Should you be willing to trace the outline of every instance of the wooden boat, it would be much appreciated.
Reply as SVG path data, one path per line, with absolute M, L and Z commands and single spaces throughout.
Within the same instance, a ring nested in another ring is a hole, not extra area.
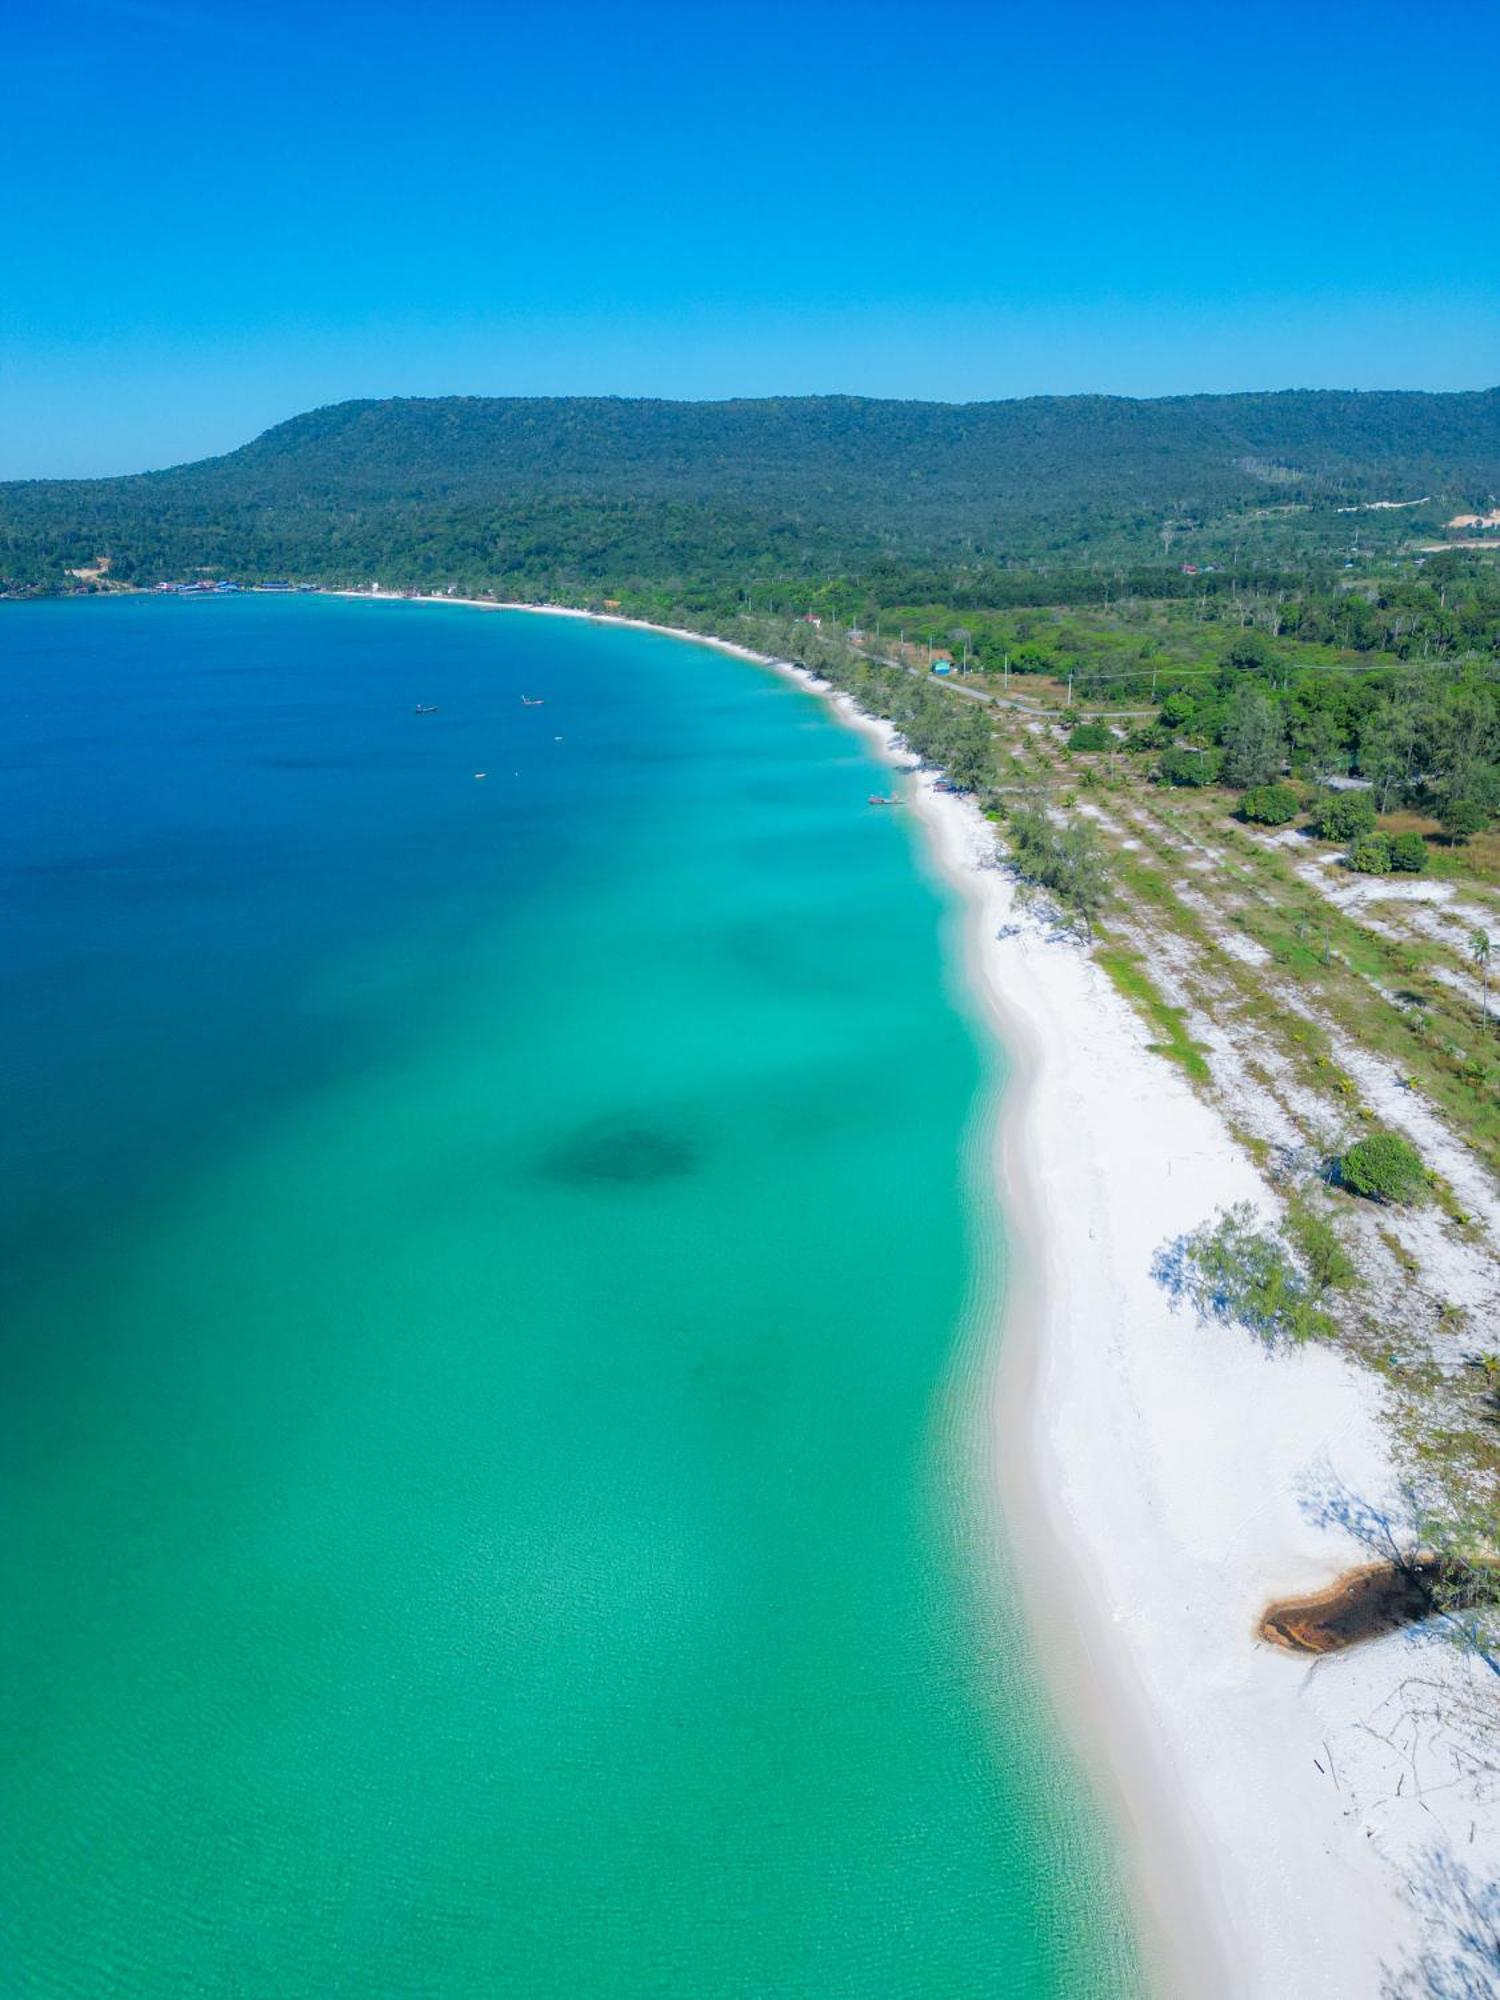
M 418 703 L 414 708 L 414 714 L 419 716 L 439 713 L 437 706 Z
M 901 802 L 898 795 L 887 795 L 871 794 L 868 799 L 868 805 L 873 806 L 898 806 Z
M 521 696 L 522 705 L 530 707 L 545 705 L 545 699 L 538 697 Z

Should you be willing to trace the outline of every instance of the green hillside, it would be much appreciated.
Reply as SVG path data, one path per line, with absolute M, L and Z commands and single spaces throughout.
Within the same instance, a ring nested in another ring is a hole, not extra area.
M 1500 390 L 1462 393 L 1303 392 L 1150 400 L 1077 396 L 957 405 L 831 397 L 694 403 L 600 398 L 530 399 L 458 398 L 348 402 L 298 416 L 221 458 L 127 478 L 0 485 L 0 578 L 12 589 L 60 588 L 68 568 L 108 553 L 117 578 L 144 583 L 207 566 L 245 575 L 422 582 L 623 583 L 679 577 L 778 577 L 868 569 L 882 559 L 1005 562 L 1226 555 L 1270 562 L 1333 554 L 1358 536 L 1365 548 L 1438 522 L 1456 507 L 1489 504 L 1500 489 Z M 1348 511 L 1380 500 L 1425 502 L 1402 512 Z

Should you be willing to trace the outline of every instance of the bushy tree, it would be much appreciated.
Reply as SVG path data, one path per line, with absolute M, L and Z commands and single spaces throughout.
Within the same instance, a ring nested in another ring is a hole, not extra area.
M 1293 725 L 1292 734 L 1294 768 L 1303 770 L 1319 781 L 1346 769 L 1348 762 L 1344 747 L 1343 732 L 1338 717 L 1327 706 L 1310 706 L 1300 711 Z
M 1489 815 L 1484 806 L 1472 797 L 1453 796 L 1444 799 L 1439 809 L 1439 822 L 1449 841 L 1456 845 L 1461 845 L 1488 827 Z
M 1417 1199 L 1427 1187 L 1427 1172 L 1416 1149 L 1402 1135 L 1378 1131 L 1358 1141 L 1345 1152 L 1338 1164 L 1341 1183 L 1356 1194 L 1384 1203 L 1407 1204 Z
M 1257 1228 L 1253 1205 L 1243 1201 L 1220 1213 L 1212 1221 L 1160 1249 L 1153 1262 L 1153 1274 L 1176 1301 L 1190 1301 L 1203 1319 L 1243 1326 L 1269 1345 L 1301 1341 L 1332 1331 L 1329 1319 L 1315 1301 L 1324 1286 L 1311 1284 L 1275 1235 Z
M 1060 827 L 1042 806 L 1027 806 L 1014 810 L 1007 821 L 1011 862 L 1024 888 L 1044 890 L 1062 909 L 1090 931 L 1110 892 L 1106 861 L 1096 827 L 1089 821 L 1075 818 Z
M 1414 711 L 1390 701 L 1367 717 L 1360 728 L 1358 765 L 1362 775 L 1371 781 L 1381 811 L 1388 810 L 1406 796 L 1411 788 L 1419 754 L 1419 733 Z
M 1319 802 L 1314 811 L 1313 824 L 1320 837 L 1329 841 L 1353 842 L 1375 829 L 1377 816 L 1374 799 L 1367 790 L 1331 792 Z
M 1067 740 L 1067 746 L 1070 751 L 1093 752 L 1107 750 L 1114 747 L 1115 739 L 1112 731 L 1105 725 L 1096 721 L 1089 721 L 1074 727 Z
M 1248 629 L 1236 634 L 1226 649 L 1225 662 L 1228 667 L 1240 672 L 1254 672 L 1263 671 L 1275 664 L 1277 656 L 1275 646 L 1265 634 L 1255 629 Z
M 1165 696 L 1160 707 L 1160 717 L 1163 724 L 1171 730 L 1183 729 L 1191 723 L 1197 711 L 1197 705 L 1191 694 L 1183 690 L 1175 690 Z
M 1174 746 L 1163 753 L 1157 774 L 1162 782 L 1179 787 L 1204 787 L 1218 782 L 1221 765 L 1220 752 L 1212 749 L 1198 750 Z
M 1345 857 L 1347 865 L 1356 872 L 1374 875 L 1384 875 L 1392 872 L 1393 862 L 1391 842 L 1385 834 L 1377 830 L 1362 835 L 1351 845 Z
M 994 764 L 992 727 L 984 710 L 965 703 L 960 712 L 959 703 L 945 701 L 947 712 L 937 732 L 933 752 L 934 760 L 942 765 L 953 784 L 961 791 L 975 791 L 988 780 L 993 781 Z
M 1500 812 L 1500 683 L 1480 668 L 1450 676 L 1416 672 L 1384 687 L 1357 723 L 1359 769 L 1373 781 L 1383 810 L 1400 803 L 1436 810 L 1451 838 L 1461 842 Z M 1477 649 L 1494 652 L 1497 637 L 1493 610 L 1471 630 Z M 1450 613 L 1441 611 L 1438 619 L 1451 624 Z M 1400 641 L 1391 633 L 1387 640 L 1400 648 Z
M 1245 791 L 1239 803 L 1239 815 L 1249 823 L 1273 826 L 1285 825 L 1296 819 L 1301 803 L 1299 794 L 1292 786 L 1282 783 L 1272 783 L 1253 787 Z
M 1250 787 L 1268 784 L 1281 772 L 1286 756 L 1286 733 L 1279 710 L 1265 693 L 1257 688 L 1243 688 L 1236 694 L 1222 732 L 1224 782 L 1234 787 Z
M 1394 836 L 1390 844 L 1391 864 L 1394 871 L 1406 873 L 1419 873 L 1425 870 L 1429 857 L 1427 843 L 1420 834 L 1414 831 L 1407 831 Z

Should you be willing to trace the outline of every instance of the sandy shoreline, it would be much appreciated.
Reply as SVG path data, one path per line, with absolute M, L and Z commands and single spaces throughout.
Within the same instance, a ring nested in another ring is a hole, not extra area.
M 979 811 L 916 771 L 906 787 L 933 871 L 960 897 L 964 970 L 974 1002 L 1011 1058 L 994 1141 L 996 1179 L 1011 1249 L 1003 1332 L 990 1382 L 990 1466 L 1058 1718 L 1118 1830 L 1154 1990 L 1186 1999 L 1301 1993 L 1366 2000 L 1451 1933 L 1454 1914 L 1413 1899 L 1412 1881 L 1432 1886 L 1453 1862 L 1487 1880 L 1500 1853 L 1500 1811 L 1461 1712 L 1466 1701 L 1493 1701 L 1482 1666 L 1408 1633 L 1317 1663 L 1291 1657 L 1255 1640 L 1255 1620 L 1269 1598 L 1323 1584 L 1371 1553 L 1349 1523 L 1351 1503 L 1400 1512 L 1377 1379 L 1325 1348 L 1269 1357 L 1251 1337 L 1174 1312 L 1150 1272 L 1157 1247 L 1240 1199 L 1274 1214 L 1274 1198 L 1221 1119 L 1149 1045 L 1147 1031 L 1084 951 L 1025 918 Z M 846 696 L 818 689 L 888 762 L 903 764 L 889 725 L 860 716 Z
M 1410 1889 L 1438 1864 L 1492 1876 L 1500 1859 L 1500 1809 L 1489 1781 L 1465 1768 L 1473 1747 L 1456 1715 L 1484 1670 L 1409 1633 L 1313 1664 L 1258 1643 L 1254 1624 L 1268 1598 L 1317 1587 L 1370 1553 L 1349 1524 L 1350 1504 L 1386 1506 L 1396 1488 L 1375 1379 L 1324 1347 L 1269 1358 L 1249 1336 L 1174 1312 L 1150 1273 L 1157 1247 L 1236 1200 L 1274 1211 L 1274 1198 L 1221 1119 L 1149 1045 L 1146 1029 L 1085 952 L 1024 917 L 978 810 L 911 768 L 890 728 L 802 670 L 726 642 L 654 625 L 651 629 L 761 663 L 819 694 L 903 779 L 926 861 L 948 890 L 970 1004 L 1003 1045 L 1011 1072 L 991 1127 L 995 1178 L 1010 1248 L 1003 1331 L 988 1378 L 983 1450 L 1057 1714 L 1116 1829 L 1154 1989 L 1187 2000 L 1318 1992 L 1327 2000 L 1366 2000 L 1444 1934 Z M 592 619 L 573 608 L 419 599 Z
M 652 632 L 710 648 L 811 681 L 811 677 L 766 655 L 722 639 L 683 628 L 676 628 L 609 613 L 597 613 L 576 607 L 432 595 L 428 596 L 375 590 L 319 590 L 314 594 L 358 601 L 399 602 L 454 606 L 492 612 L 518 612 Z
M 955 941 L 967 1001 L 1003 1049 L 1007 1071 L 997 1104 L 985 1120 L 992 1186 L 1000 1199 L 1008 1252 L 1001 1320 L 988 1345 L 977 1452 L 1002 1514 L 1001 1538 L 1025 1595 L 1027 1616 L 1058 1723 L 1092 1783 L 1119 1842 L 1115 1858 L 1132 1901 L 1151 1990 L 1186 2000 L 1240 1992 L 1231 1970 L 1234 1938 L 1226 1912 L 1212 1908 L 1141 1688 L 1114 1646 L 1110 1623 L 1083 1568 L 1056 1490 L 1041 1418 L 1046 1345 L 1060 1302 L 1055 1288 L 1062 1245 L 1051 1243 L 1037 1173 L 1035 1121 L 1046 1116 L 1045 1061 L 1033 1014 L 1010 1003 L 995 961 L 996 933 L 1016 923 L 1012 883 L 999 869 L 978 865 L 994 838 L 975 809 L 916 770 L 886 721 L 863 714 L 852 700 L 798 667 L 767 660 L 776 671 L 815 692 L 879 759 L 907 776 L 905 796 L 919 823 L 925 862 L 955 907 Z

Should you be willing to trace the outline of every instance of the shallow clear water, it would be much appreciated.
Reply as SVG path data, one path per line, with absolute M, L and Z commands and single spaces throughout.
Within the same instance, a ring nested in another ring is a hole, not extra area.
M 0 1885 L 7 1993 L 44 1995 L 827 1996 L 1120 1995 L 1135 1984 L 1110 1867 L 987 1562 L 978 1481 L 965 1459 L 966 1346 L 995 1281 L 995 1253 L 968 1187 L 984 1058 L 946 983 L 937 906 L 898 816 L 865 808 L 883 778 L 810 699 L 750 666 L 658 636 L 510 615 L 295 599 L 0 605 L 4 938 L 0 1393 Z

